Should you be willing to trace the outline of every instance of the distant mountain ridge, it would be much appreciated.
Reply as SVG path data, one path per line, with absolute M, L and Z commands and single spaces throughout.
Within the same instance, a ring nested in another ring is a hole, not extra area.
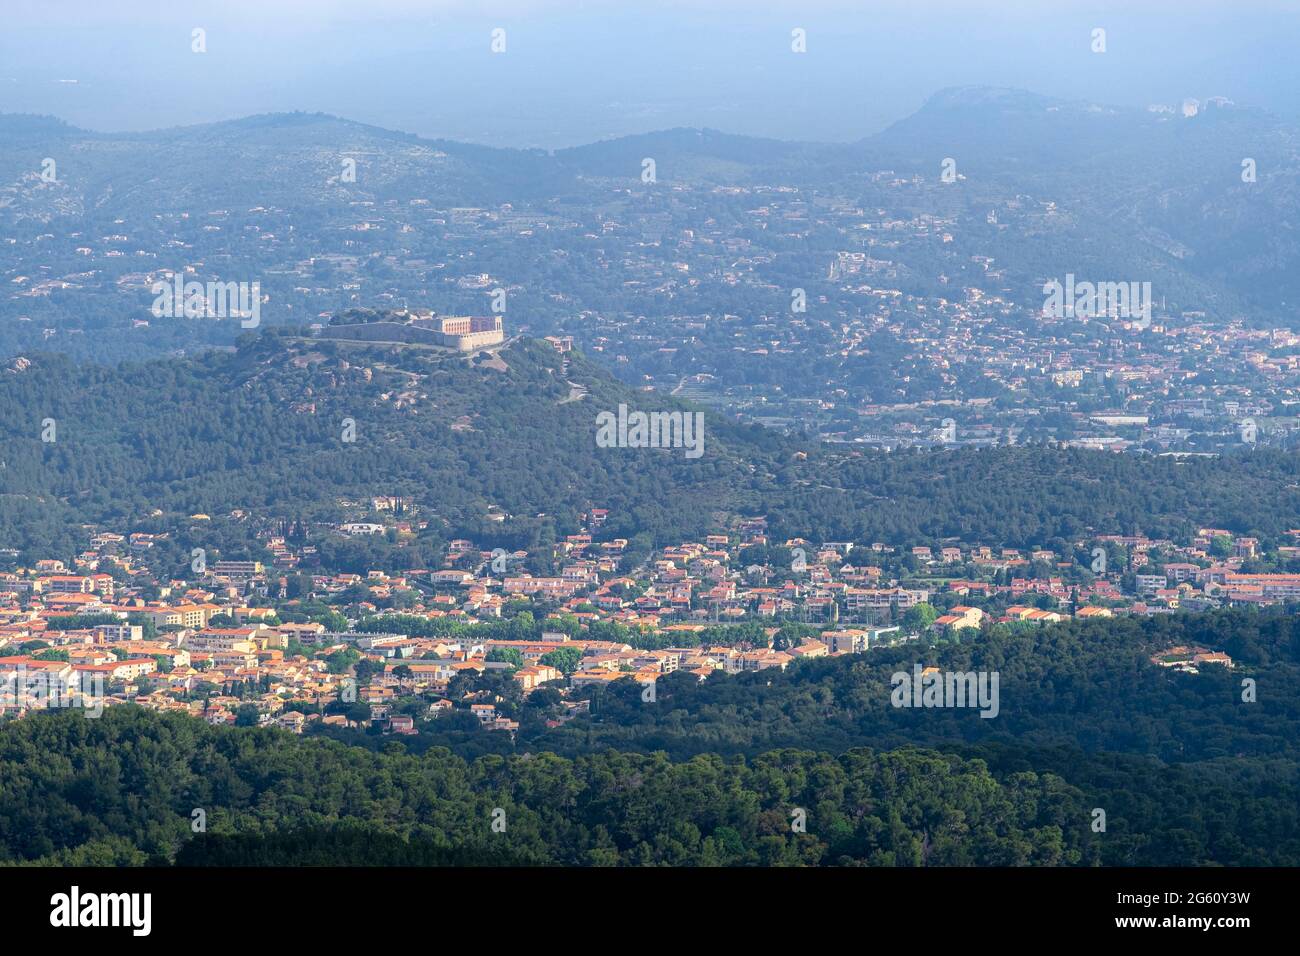
M 278 239 L 297 222 L 312 229 L 313 251 L 338 255 L 358 218 L 426 208 L 479 208 L 558 221 L 601 207 L 614 191 L 645 197 L 651 207 L 672 187 L 798 190 L 799 196 L 877 211 L 901 201 L 901 210 L 955 220 L 1006 274 L 1008 286 L 1034 296 L 1045 275 L 1083 271 L 1181 288 L 1187 301 L 1216 314 L 1278 324 L 1297 323 L 1292 305 L 1300 295 L 1300 133 L 1261 111 L 1221 103 L 1204 104 L 1195 115 L 1104 106 L 991 87 L 956 87 L 937 92 L 917 112 L 875 135 L 850 144 L 803 143 L 739 136 L 711 129 L 676 128 L 554 151 L 511 149 L 425 138 L 320 113 L 267 114 L 196 126 L 127 134 L 85 132 L 48 116 L 0 115 L 0 230 L 24 244 L 0 249 L 0 275 L 33 277 L 44 267 L 76 273 L 85 268 L 66 236 L 109 237 L 122 219 L 146 266 L 167 266 L 188 247 L 203 248 L 208 267 L 284 274 L 291 263 L 266 259 L 253 241 L 233 252 L 229 243 L 268 228 L 251 211 L 273 210 Z M 55 336 L 49 346 L 115 358 L 144 346 L 160 351 L 231 342 L 226 331 L 205 326 L 124 329 L 127 301 L 114 292 L 88 303 L 64 293 L 36 303 L 74 300 L 51 316 L 0 328 L 0 353 L 33 348 L 42 328 L 75 328 L 95 335 L 97 348 L 71 336 Z M 1008 233 L 982 226 L 990 209 L 1010 203 L 1057 209 L 1048 228 Z M 358 247 L 364 256 L 436 257 L 428 244 L 405 250 L 401 237 L 365 238 Z M 48 242 L 33 259 L 36 238 L 49 232 L 65 247 L 63 265 L 50 266 Z M 920 186 L 892 191 L 871 177 L 890 172 Z M 231 216 L 195 238 L 193 214 Z M 24 316 L 26 302 L 0 299 L 0 314 Z M 57 181 L 40 179 L 43 156 L 58 161 Z M 538 294 L 580 299 L 582 290 L 555 286 Z M 951 159 L 957 181 L 941 185 L 940 171 Z M 356 163 L 356 177 L 345 177 L 345 161 Z M 1257 180 L 1242 179 L 1247 159 Z

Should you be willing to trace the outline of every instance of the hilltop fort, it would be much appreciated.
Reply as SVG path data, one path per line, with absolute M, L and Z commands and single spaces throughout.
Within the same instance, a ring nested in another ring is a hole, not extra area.
M 334 317 L 330 324 L 320 329 L 319 336 L 327 338 L 434 345 L 465 352 L 502 344 L 505 340 L 501 315 L 481 316 L 439 316 L 429 312 L 396 311 L 383 313 L 358 310 L 350 310 Z

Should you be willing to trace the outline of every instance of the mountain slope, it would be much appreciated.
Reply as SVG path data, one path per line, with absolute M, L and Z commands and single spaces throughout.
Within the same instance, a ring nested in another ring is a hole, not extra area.
M 582 317 L 658 313 L 724 314 L 740 300 L 743 321 L 757 322 L 761 294 L 712 282 L 711 248 L 681 249 L 682 238 L 722 222 L 775 283 L 810 287 L 830 256 L 860 240 L 839 214 L 811 232 L 801 216 L 760 231 L 734 225 L 770 191 L 818 209 L 860 210 L 863 221 L 932 216 L 951 222 L 957 261 L 939 258 L 929 242 L 911 242 L 887 254 L 927 288 L 977 255 L 993 258 L 1003 278 L 990 286 L 1032 312 L 1041 302 L 1043 280 L 1069 273 L 1151 282 L 1168 307 L 1278 324 L 1292 323 L 1300 284 L 1300 133 L 1263 113 L 1225 103 L 1207 103 L 1192 117 L 1056 100 L 1019 91 L 964 87 L 939 93 L 912 116 L 854 145 L 795 143 L 730 135 L 713 130 L 674 129 L 556 151 L 502 149 L 425 139 L 321 114 L 279 114 L 137 134 L 89 133 L 43 117 L 0 116 L 0 252 L 1 316 L 0 352 L 50 348 L 107 360 L 234 342 L 232 323 L 168 321 L 149 316 L 149 282 L 160 272 L 193 268 L 197 277 L 262 283 L 267 325 L 297 325 L 356 304 L 425 303 L 451 313 L 481 300 L 457 283 L 485 273 L 517 295 L 537 335 Z M 682 255 L 701 280 L 670 297 L 657 294 L 639 258 L 671 270 Z M 957 182 L 940 182 L 941 163 L 956 162 Z M 656 183 L 641 182 L 645 158 L 655 160 Z M 1242 182 L 1242 160 L 1254 160 L 1257 181 Z M 852 310 L 861 304 L 837 294 L 828 305 Z M 42 178 L 44 159 L 55 160 L 55 178 Z
M 301 516 L 331 524 L 356 511 L 345 504 L 380 494 L 410 495 L 430 521 L 430 545 L 452 534 L 528 548 L 577 529 L 580 515 L 593 505 L 612 511 L 604 534 L 638 540 L 641 549 L 725 528 L 729 515 L 767 515 L 775 540 L 793 536 L 909 546 L 951 538 L 1012 546 L 1041 545 L 1069 555 L 1074 540 L 1092 533 L 1138 533 L 1188 540 L 1199 526 L 1221 527 L 1280 543 L 1300 510 L 1295 453 L 1267 451 L 1185 461 L 1033 446 L 894 454 L 846 452 L 706 414 L 703 453 L 691 459 L 683 448 L 597 448 L 596 416 L 604 411 L 689 409 L 671 397 L 630 389 L 577 352 L 565 363 L 546 343 L 522 340 L 500 352 L 503 366 L 417 348 L 305 339 L 283 329 L 249 338 L 238 351 L 104 368 L 41 354 L 0 370 L 0 533 L 14 547 L 68 552 L 84 546 L 85 524 L 121 531 L 194 526 L 193 513 L 211 515 L 212 528 L 246 544 L 254 530 L 243 519 L 286 520 Z M 349 419 L 356 441 L 345 441 Z

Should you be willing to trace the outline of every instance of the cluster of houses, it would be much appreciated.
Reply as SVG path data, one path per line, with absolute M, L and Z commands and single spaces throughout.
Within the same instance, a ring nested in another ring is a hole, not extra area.
M 451 542 L 442 568 L 310 575 L 310 595 L 290 595 L 280 569 L 254 561 L 215 561 L 191 581 L 156 581 L 136 558 L 138 541 L 99 533 L 71 568 L 54 559 L 0 574 L 0 715 L 56 704 L 94 709 L 124 703 L 187 712 L 215 723 L 274 723 L 299 733 L 310 723 L 371 725 L 396 734 L 414 733 L 414 717 L 465 710 L 485 728 L 515 732 L 519 724 L 474 682 L 494 671 L 504 672 L 525 696 L 547 687 L 560 693 L 559 722 L 586 706 L 580 690 L 628 678 L 647 686 L 668 674 L 712 675 L 787 667 L 803 658 L 851 654 L 921 636 L 956 636 L 994 623 L 1035 624 L 1226 604 L 1271 604 L 1300 600 L 1300 574 L 1253 570 L 1263 556 L 1257 540 L 1206 527 L 1189 546 L 1135 536 L 1102 536 L 1087 543 L 1122 549 L 1123 563 L 1080 576 L 1077 563 L 1047 551 L 945 546 L 933 549 L 769 539 L 763 518 L 742 519 L 729 531 L 662 549 L 631 569 L 623 559 L 628 541 L 594 539 L 608 512 L 593 508 L 583 531 L 556 544 L 553 574 L 539 577 L 524 570 L 527 553 L 483 549 L 464 539 Z M 538 620 L 562 622 L 531 638 L 504 637 L 500 624 L 524 607 Z M 1200 648 L 1156 663 L 1188 669 L 1219 657 Z M 297 612 L 305 597 L 332 610 L 313 619 Z M 1300 546 L 1276 547 L 1269 561 L 1295 561 Z M 789 566 L 772 566 L 774 554 L 789 555 Z M 401 702 L 423 701 L 416 715 Z M 411 619 L 429 626 L 394 626 Z
M 1150 660 L 1154 665 L 1186 673 L 1199 673 L 1200 665 L 1213 664 L 1229 668 L 1235 666 L 1232 658 L 1224 652 L 1214 652 L 1202 647 L 1179 645 L 1152 656 Z

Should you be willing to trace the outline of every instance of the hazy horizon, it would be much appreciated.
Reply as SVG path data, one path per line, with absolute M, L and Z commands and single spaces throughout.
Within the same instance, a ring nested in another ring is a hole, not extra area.
M 108 9 L 80 0 L 52 9 L 24 0 L 6 11 L 6 33 L 0 37 L 0 112 L 49 114 L 89 131 L 130 132 L 211 122 L 270 112 L 319 112 L 423 136 L 502 146 L 555 148 L 673 127 L 702 127 L 779 139 L 842 142 L 860 139 L 915 111 L 934 92 L 952 86 L 991 85 L 1133 107 L 1220 95 L 1294 119 L 1300 116 L 1300 78 L 1276 21 L 1300 24 L 1300 10 L 1262 3 L 1249 16 L 1221 2 L 1150 3 L 1135 11 L 1110 3 L 1008 3 L 994 15 L 955 2 L 903 3 L 893 0 L 866 9 L 840 2 L 735 4 L 728 0 L 705 9 L 665 0 L 635 0 L 629 3 L 426 3 L 380 0 L 361 9 L 335 0 L 168 4 L 149 0 L 127 0 Z M 1104 57 L 1089 50 L 1093 27 L 1108 31 Z M 807 54 L 791 53 L 791 30 L 806 30 Z M 206 30 L 206 53 L 191 52 L 191 30 Z M 506 52 L 490 52 L 491 30 L 505 29 Z M 1258 64 L 1272 60 L 1271 76 L 1264 78 Z

